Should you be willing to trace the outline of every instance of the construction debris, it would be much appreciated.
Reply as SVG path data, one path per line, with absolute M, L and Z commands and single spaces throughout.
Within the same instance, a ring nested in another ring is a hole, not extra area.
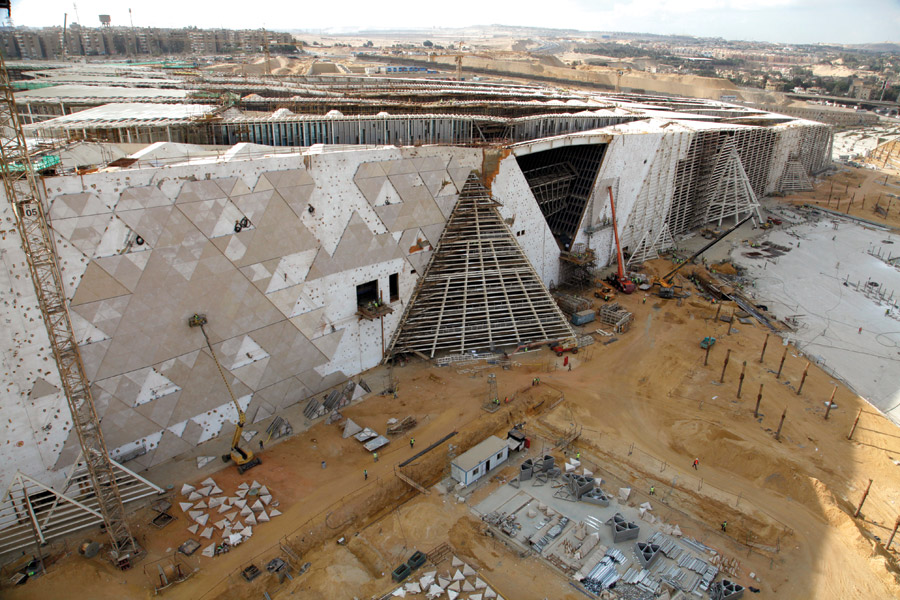
M 627 332 L 634 318 L 632 313 L 620 307 L 619 302 L 614 302 L 600 307 L 597 311 L 598 320 L 605 325 L 612 327 L 614 332 L 620 334 Z
M 406 416 L 403 420 L 388 427 L 387 432 L 388 435 L 397 435 L 411 429 L 416 426 L 417 420 L 412 416 Z

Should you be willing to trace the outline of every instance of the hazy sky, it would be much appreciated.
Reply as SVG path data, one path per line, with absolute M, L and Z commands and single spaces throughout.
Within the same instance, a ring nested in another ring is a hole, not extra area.
M 837 43 L 900 42 L 900 0 L 550 0 L 518 0 L 514 2 L 471 0 L 440 1 L 402 0 L 391 2 L 360 0 L 319 1 L 311 0 L 238 2 L 234 0 L 76 0 L 81 25 L 99 26 L 98 14 L 111 14 L 113 25 L 129 25 L 128 7 L 132 8 L 134 26 L 179 27 L 183 26 L 241 28 L 350 30 L 359 29 L 454 27 L 490 24 L 695 35 L 705 37 L 799 43 L 832 42 Z M 69 22 L 77 20 L 72 0 L 13 0 L 13 21 L 15 25 L 38 26 L 62 25 L 64 12 L 69 14 Z

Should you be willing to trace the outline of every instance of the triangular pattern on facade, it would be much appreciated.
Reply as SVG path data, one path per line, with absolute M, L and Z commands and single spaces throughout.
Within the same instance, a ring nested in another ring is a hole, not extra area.
M 62 491 L 58 491 L 20 472 L 15 474 L 0 504 L 0 554 L 33 547 L 36 539 L 43 544 L 78 530 L 99 525 L 103 522 L 101 511 L 83 459 L 79 457 Z M 163 489 L 116 462 L 111 460 L 121 498 L 126 503 L 150 496 L 164 493 Z
M 745 215 L 749 212 L 755 212 L 757 221 L 761 222 L 759 211 L 759 203 L 744 169 L 733 141 L 724 146 L 718 157 L 712 174 L 707 197 L 707 208 L 705 218 L 706 223 L 716 221 L 720 227 L 723 220 L 734 216 L 736 224 L 741 215 Z
M 497 204 L 475 174 L 470 173 L 426 270 L 419 280 L 389 347 L 388 356 L 402 353 L 419 352 L 432 357 L 439 351 L 463 352 L 575 337 L 574 333 L 497 210 Z
M 779 192 L 786 193 L 812 191 L 814 187 L 802 163 L 794 157 L 785 163 L 779 187 Z

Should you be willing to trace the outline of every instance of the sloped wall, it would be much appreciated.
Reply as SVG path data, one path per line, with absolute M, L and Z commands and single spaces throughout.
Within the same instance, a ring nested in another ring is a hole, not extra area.
M 237 415 L 200 332 L 187 326 L 189 315 L 204 312 L 210 321 L 207 330 L 232 387 L 252 423 L 377 364 L 382 359 L 381 323 L 358 320 L 355 286 L 375 279 L 388 302 L 390 275 L 398 274 L 400 294 L 383 326 L 387 343 L 469 172 L 481 166 L 481 150 L 433 147 L 418 149 L 385 149 L 244 159 L 46 179 L 47 201 L 74 323 L 107 444 L 114 458 L 143 447 L 147 452 L 127 463 L 132 470 L 153 466 L 218 435 Z M 14 344 L 4 348 L 3 399 L 5 459 L 0 468 L 0 484 L 5 484 L 17 468 L 52 484 L 62 479 L 59 470 L 74 461 L 78 450 L 31 282 L 9 209 L 4 201 L 0 309 Z

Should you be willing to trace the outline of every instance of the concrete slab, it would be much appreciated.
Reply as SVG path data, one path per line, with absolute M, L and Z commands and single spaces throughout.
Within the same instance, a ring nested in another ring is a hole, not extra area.
M 816 223 L 810 223 L 772 232 L 764 239 L 792 249 L 778 258 L 753 258 L 745 245 L 732 251 L 732 262 L 747 269 L 747 273 L 755 282 L 753 291 L 759 303 L 764 304 L 780 319 L 797 314 L 800 327 L 788 338 L 828 371 L 833 373 L 895 422 L 900 424 L 900 387 L 895 376 L 897 355 L 900 344 L 900 314 L 894 304 L 900 294 L 900 271 L 868 253 L 870 249 L 900 256 L 900 237 L 881 230 L 867 228 L 839 219 L 824 219 Z M 862 293 L 867 281 L 876 281 L 889 297 L 894 291 L 891 303 Z M 861 282 L 860 290 L 843 285 L 848 276 L 851 283 Z

